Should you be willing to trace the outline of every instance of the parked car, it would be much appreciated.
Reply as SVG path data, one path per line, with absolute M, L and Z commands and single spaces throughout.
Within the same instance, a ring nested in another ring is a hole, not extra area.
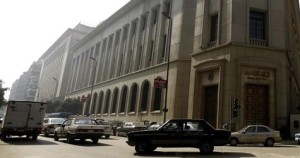
M 267 126 L 263 125 L 249 125 L 240 130 L 241 131 L 231 133 L 230 141 L 230 145 L 232 146 L 236 146 L 238 144 L 247 144 L 258 143 L 262 143 L 266 146 L 273 146 L 275 142 L 280 142 L 281 140 L 280 132 L 278 131 L 276 131 Z
M 158 129 L 161 125 L 162 124 L 154 124 L 150 125 L 147 129 L 148 130 L 154 130 Z
M 107 140 L 112 134 L 113 136 L 113 130 L 111 125 L 107 122 L 102 119 L 97 119 L 98 124 L 103 126 L 104 128 L 104 136 Z
M 86 139 L 90 139 L 96 144 L 100 138 L 104 135 L 104 128 L 101 124 L 100 126 L 97 121 L 93 119 L 89 118 L 70 118 L 65 121 L 61 126 L 56 128 L 55 131 L 54 136 L 54 140 L 57 141 L 61 138 L 67 138 L 67 142 L 72 144 L 75 139 L 79 139 L 81 141 L 85 141 Z
M 126 122 L 122 127 L 118 127 L 116 130 L 116 136 L 124 136 L 126 137 L 128 133 L 134 131 L 143 130 L 147 129 L 147 126 L 140 123 L 128 122 Z
M 117 128 L 122 127 L 124 123 L 123 121 L 113 120 L 109 120 L 108 122 L 112 128 L 114 137 L 116 134 L 116 132 Z
M 154 151 L 158 147 L 191 147 L 198 148 L 203 153 L 209 153 L 213 152 L 215 146 L 219 146 L 228 144 L 231 132 L 227 130 L 216 129 L 209 124 L 209 123 L 202 119 L 171 119 L 155 130 L 148 130 L 136 131 L 128 133 L 128 141 L 126 141 L 129 146 L 135 146 L 135 150 L 138 154 L 149 153 Z
M 300 133 L 296 133 L 298 134 L 295 134 L 295 140 L 300 146 Z
M 43 125 L 42 132 L 46 137 L 50 135 L 48 134 L 54 134 L 54 132 L 55 128 L 59 127 L 66 119 L 67 118 L 45 118 L 43 122 Z

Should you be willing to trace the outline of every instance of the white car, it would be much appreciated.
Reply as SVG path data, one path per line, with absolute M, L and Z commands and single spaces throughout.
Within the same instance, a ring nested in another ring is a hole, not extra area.
M 238 144 L 247 144 L 258 143 L 262 143 L 266 146 L 273 146 L 275 142 L 281 142 L 281 138 L 280 133 L 279 131 L 276 131 L 267 126 L 261 125 L 249 125 L 237 132 L 232 132 L 231 135 L 230 140 L 230 144 L 231 146 L 235 146 Z
M 295 134 L 295 140 L 300 146 L 300 133 L 296 133 L 298 134 Z
M 57 141 L 61 138 L 67 138 L 67 142 L 72 144 L 75 139 L 79 139 L 80 141 L 84 141 L 87 139 L 91 139 L 95 145 L 102 136 L 104 136 L 104 128 L 101 124 L 100 126 L 97 121 L 93 119 L 87 118 L 71 118 L 67 120 L 61 125 L 62 126 L 56 128 L 55 131 L 54 136 L 54 140 Z
M 67 118 L 45 118 L 43 122 L 43 125 L 42 132 L 44 135 L 44 136 L 48 137 L 50 133 L 51 134 L 54 134 L 55 129 L 61 125 L 66 119 Z

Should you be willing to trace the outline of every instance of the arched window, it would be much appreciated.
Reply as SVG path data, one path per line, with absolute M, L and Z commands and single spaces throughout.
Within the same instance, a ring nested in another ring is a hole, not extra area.
M 93 95 L 93 99 L 92 97 L 93 100 L 91 104 L 90 111 L 91 114 L 96 114 L 95 111 L 95 107 L 98 95 L 99 94 L 95 93 Z
M 137 84 L 134 84 L 131 89 L 130 101 L 129 112 L 135 112 L 136 107 L 137 95 Z
M 154 92 L 155 90 L 154 95 L 154 100 L 153 107 L 152 111 L 155 111 L 160 110 L 161 106 L 162 96 L 162 89 L 160 88 L 154 88 Z
M 89 110 L 91 102 L 91 96 L 89 93 L 86 99 L 86 105 L 84 115 L 88 115 L 87 116 L 89 115 Z
M 107 90 L 106 95 L 105 102 L 105 106 L 104 113 L 107 114 L 109 109 L 110 99 L 111 91 L 109 90 Z
M 101 91 L 99 95 L 99 99 L 98 104 L 96 108 L 96 114 L 101 114 L 102 110 L 103 102 L 103 94 L 104 96 L 103 91 Z
M 116 113 L 117 106 L 118 100 L 118 94 L 119 96 L 118 92 L 119 94 L 118 88 L 115 88 L 113 94 L 113 99 L 111 113 Z
M 127 93 L 128 89 L 127 86 L 124 86 L 123 90 L 122 91 L 121 99 L 120 106 L 120 111 L 118 112 L 122 113 L 125 113 L 125 110 L 127 98 Z
M 143 85 L 142 89 L 142 93 L 141 100 L 142 98 L 141 103 L 140 110 L 141 112 L 146 111 L 147 111 L 148 103 L 149 89 L 150 85 L 148 81 L 146 81 Z

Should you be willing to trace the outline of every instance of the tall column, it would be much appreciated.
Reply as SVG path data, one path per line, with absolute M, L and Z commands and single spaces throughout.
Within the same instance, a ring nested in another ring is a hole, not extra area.
M 123 53 L 122 44 L 123 34 L 124 28 L 121 28 L 123 29 L 118 31 L 119 33 L 119 43 L 118 50 L 116 50 L 117 52 L 116 57 L 116 61 L 118 61 L 114 64 L 116 64 L 115 71 L 115 76 L 119 76 L 120 74 L 121 68 L 120 68 L 122 63 L 123 57 Z

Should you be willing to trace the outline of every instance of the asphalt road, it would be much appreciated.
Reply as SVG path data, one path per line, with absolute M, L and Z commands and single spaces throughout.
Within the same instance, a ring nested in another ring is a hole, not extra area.
M 112 137 L 109 139 L 100 139 L 98 144 L 94 144 L 89 140 L 83 143 L 77 142 L 73 144 L 67 144 L 65 140 L 55 141 L 50 137 L 39 136 L 37 142 L 29 141 L 24 138 L 12 138 L 5 142 L 0 141 L 0 158 L 133 158 L 157 157 L 172 158 L 184 158 L 213 157 L 218 158 L 223 157 L 227 158 L 238 157 L 262 157 L 279 158 L 284 157 L 293 158 L 300 157 L 300 146 L 292 141 L 284 141 L 283 143 L 277 144 L 273 147 L 265 147 L 261 145 L 240 145 L 236 147 L 227 146 L 215 147 L 215 153 L 208 155 L 204 155 L 200 153 L 198 149 L 188 148 L 158 148 L 154 153 L 147 155 L 136 155 L 133 147 L 128 146 L 125 142 L 127 138 L 123 137 Z

